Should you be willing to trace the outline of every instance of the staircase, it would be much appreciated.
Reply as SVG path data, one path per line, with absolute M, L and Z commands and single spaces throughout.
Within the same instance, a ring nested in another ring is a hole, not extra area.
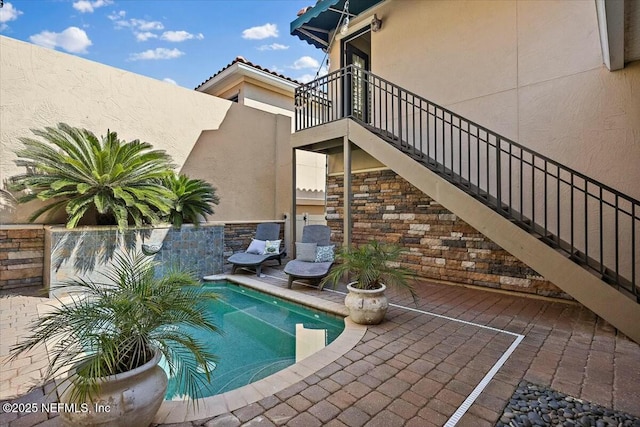
M 401 176 L 633 339 L 640 343 L 640 272 L 638 256 L 640 245 L 637 233 L 640 228 L 640 202 L 578 172 L 512 141 L 369 72 L 351 66 L 335 71 L 296 90 L 296 132 L 293 137 L 294 146 L 326 151 L 340 144 L 344 136 Z

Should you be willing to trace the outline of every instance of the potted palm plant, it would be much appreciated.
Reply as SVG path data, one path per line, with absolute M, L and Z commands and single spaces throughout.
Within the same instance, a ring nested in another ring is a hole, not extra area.
M 388 300 L 384 293 L 387 286 L 391 286 L 407 289 L 411 294 L 415 301 L 417 297 L 412 285 L 409 281 L 414 276 L 409 270 L 398 265 L 397 260 L 401 253 L 401 249 L 397 246 L 382 243 L 373 240 L 356 248 L 342 247 L 336 255 L 337 264 L 323 280 L 324 283 L 330 283 L 335 286 L 347 273 L 352 281 L 346 286 L 349 292 L 345 300 L 345 304 L 349 310 L 351 319 L 356 323 L 372 325 L 382 323 L 388 307 Z
M 46 343 L 50 362 L 47 378 L 68 376 L 65 381 L 58 381 L 58 393 L 62 403 L 68 403 L 74 410 L 61 413 L 62 420 L 69 425 L 147 426 L 151 423 L 164 398 L 167 386 L 167 376 L 158 363 L 163 356 L 172 376 L 179 376 L 190 396 L 198 396 L 200 382 L 210 380 L 211 362 L 216 358 L 203 342 L 193 337 L 193 328 L 202 329 L 215 333 L 217 329 L 206 313 L 203 305 L 216 298 L 215 294 L 202 287 L 191 273 L 178 269 L 171 270 L 161 277 L 154 277 L 154 262 L 140 253 L 115 253 L 112 268 L 104 273 L 105 281 L 100 283 L 77 279 L 66 282 L 64 288 L 69 294 L 68 301 L 55 306 L 31 325 L 31 333 L 20 343 L 12 348 L 13 357 Z M 97 408 L 109 408 L 102 412 Z

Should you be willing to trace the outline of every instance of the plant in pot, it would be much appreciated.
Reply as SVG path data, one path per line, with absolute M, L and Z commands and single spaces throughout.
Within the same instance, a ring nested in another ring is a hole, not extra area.
M 342 247 L 336 255 L 336 265 L 323 280 L 324 283 L 331 283 L 334 287 L 347 273 L 352 281 L 346 286 L 349 292 L 345 300 L 345 304 L 349 310 L 351 319 L 356 323 L 370 325 L 382 323 L 388 307 L 388 300 L 384 293 L 387 287 L 396 287 L 408 290 L 416 302 L 417 297 L 410 281 L 414 276 L 409 270 L 398 265 L 397 260 L 401 253 L 401 249 L 395 245 L 384 244 L 372 239 L 367 243 L 356 248 L 350 247 Z
M 171 375 L 181 379 L 188 395 L 198 397 L 201 382 L 210 381 L 210 366 L 215 357 L 202 340 L 195 339 L 191 331 L 201 329 L 214 333 L 218 331 L 202 306 L 217 295 L 202 287 L 191 273 L 178 269 L 169 270 L 163 277 L 154 277 L 154 262 L 140 253 L 115 253 L 112 268 L 104 273 L 105 281 L 101 283 L 76 279 L 65 283 L 69 301 L 62 302 L 33 322 L 28 336 L 11 350 L 14 357 L 43 344 L 47 346 L 50 363 L 47 379 L 67 374 L 66 380 L 57 382 L 60 402 L 74 405 L 75 411 L 66 411 L 61 414 L 62 421 L 69 425 L 147 426 L 151 423 L 164 398 L 167 386 L 167 376 L 158 363 L 163 356 Z M 109 408 L 108 412 L 95 411 L 96 407 Z

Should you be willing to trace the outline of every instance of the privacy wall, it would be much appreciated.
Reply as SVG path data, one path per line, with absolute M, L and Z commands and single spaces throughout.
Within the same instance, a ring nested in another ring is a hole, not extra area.
M 173 158 L 178 170 L 194 178 L 204 179 L 217 187 L 221 201 L 210 221 L 281 219 L 291 204 L 291 185 L 290 118 L 238 105 L 232 102 L 59 52 L 0 36 L 0 85 L 2 92 L 0 99 L 0 181 L 4 187 L 5 179 L 25 171 L 15 165 L 14 151 L 19 145 L 18 137 L 33 136 L 29 129 L 54 126 L 59 122 L 88 129 L 98 135 L 106 135 L 107 129 L 118 132 L 119 138 L 127 140 L 140 139 L 168 152 Z M 23 223 L 37 206 L 35 202 L 29 205 L 15 206 L 0 205 L 0 223 Z

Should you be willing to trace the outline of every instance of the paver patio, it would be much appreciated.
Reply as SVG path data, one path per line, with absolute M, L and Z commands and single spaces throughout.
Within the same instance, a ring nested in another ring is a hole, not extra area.
M 457 426 L 493 426 L 501 415 L 505 405 L 522 379 L 550 387 L 575 397 L 638 416 L 640 412 L 640 346 L 615 332 L 613 328 L 578 304 L 516 296 L 464 287 L 422 282 L 417 289 L 420 298 L 417 307 L 407 295 L 391 295 L 392 306 L 383 325 L 369 327 L 362 340 L 350 351 L 316 373 L 274 395 L 214 418 L 162 426 L 365 426 L 442 426 L 447 423 L 496 363 L 517 340 L 521 341 L 457 422 Z M 24 324 L 15 320 L 35 313 L 35 306 L 42 300 L 26 297 L 11 297 L 0 300 L 2 312 L 2 381 L 0 389 L 5 396 L 16 387 L 17 368 L 6 362 L 4 343 L 20 334 Z M 0 414 L 0 426 L 53 426 L 58 424 L 56 414 Z M 345 298 L 342 294 L 326 290 L 321 292 L 296 282 L 293 287 L 298 292 L 338 302 Z M 266 277 L 259 279 L 275 286 L 286 287 L 286 280 L 279 269 L 265 268 Z M 38 402 L 46 398 L 41 386 L 13 400 L 25 403 Z M 42 359 L 36 359 L 31 370 L 22 367 L 21 375 L 37 377 Z

